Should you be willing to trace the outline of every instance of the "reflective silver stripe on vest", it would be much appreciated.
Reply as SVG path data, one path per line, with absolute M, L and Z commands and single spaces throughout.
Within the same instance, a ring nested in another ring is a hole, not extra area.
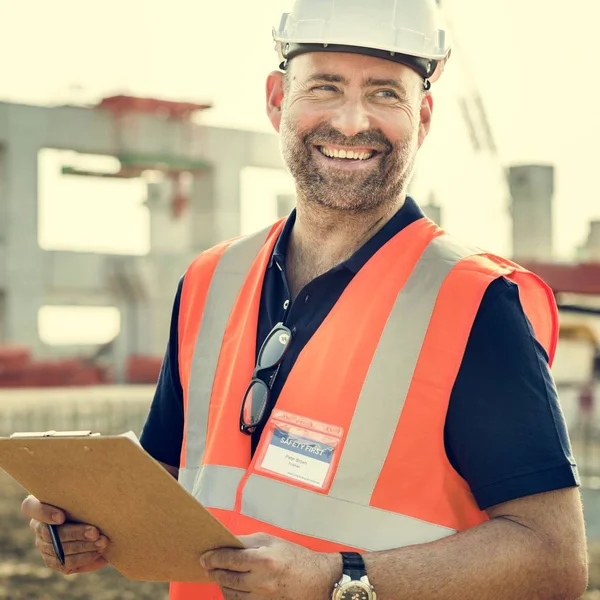
M 333 497 L 288 485 L 279 481 L 253 474 L 248 479 L 243 492 L 241 513 L 258 520 L 297 533 L 369 551 L 377 551 L 431 542 L 453 534 L 454 530 L 400 514 L 337 499 Z M 237 490 L 246 470 L 214 465 L 205 465 L 202 469 L 193 494 L 205 507 L 229 510 L 234 510 Z
M 426 248 L 397 298 L 376 350 L 360 395 L 340 460 L 329 494 L 347 501 L 368 505 L 384 464 L 402 412 L 418 359 L 441 286 L 451 271 L 460 260 L 481 252 L 456 242 L 448 234 L 433 240 Z
M 178 481 L 188 492 L 192 493 L 197 475 L 198 475 L 199 469 L 198 467 L 180 467 L 178 475 Z
M 352 421 L 333 483 L 328 496 L 254 474 L 249 477 L 242 494 L 242 511 L 245 515 L 290 531 L 366 550 L 378 550 L 428 542 L 456 533 L 447 528 L 369 506 L 373 490 L 380 475 L 395 432 L 440 289 L 447 276 L 460 260 L 482 252 L 458 243 L 445 235 L 432 241 L 424 251 L 394 305 L 370 366 Z M 195 496 L 207 506 L 234 507 L 236 493 L 232 471 L 225 467 L 212 466 L 195 490 Z M 200 404 L 196 396 L 194 402 Z
M 242 500 L 242 514 L 289 531 L 368 551 L 378 551 L 431 542 L 456 533 L 454 530 L 399 514 L 367 506 L 344 501 L 325 495 L 288 485 L 282 482 L 253 474 L 249 477 L 244 489 Z
M 240 483 L 246 472 L 246 469 L 225 466 L 211 465 L 203 465 L 196 479 L 192 493 L 205 507 L 218 508 L 228 510 L 233 510 L 235 506 L 236 494 Z
M 269 228 L 235 241 L 225 250 L 216 267 L 209 287 L 192 361 L 188 392 L 188 405 L 185 425 L 186 429 L 186 446 L 185 469 L 180 470 L 179 482 L 191 493 L 203 457 L 206 439 L 209 405 L 217 364 L 226 326 L 233 307 L 253 263 L 266 241 L 268 235 L 272 228 Z

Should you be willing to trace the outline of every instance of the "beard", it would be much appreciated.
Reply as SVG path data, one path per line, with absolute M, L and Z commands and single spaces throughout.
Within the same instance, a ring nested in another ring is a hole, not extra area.
M 282 154 L 287 167 L 295 181 L 297 194 L 307 202 L 331 209 L 358 213 L 370 211 L 386 205 L 393 206 L 404 192 L 413 171 L 417 148 L 417 132 L 413 131 L 394 145 L 380 130 L 362 132 L 352 138 L 348 138 L 326 123 L 322 123 L 307 131 L 300 132 L 283 116 L 280 130 Z M 351 147 L 372 147 L 384 150 L 368 160 L 377 162 L 363 171 L 346 171 L 323 165 L 314 152 L 319 152 L 316 146 L 336 145 Z

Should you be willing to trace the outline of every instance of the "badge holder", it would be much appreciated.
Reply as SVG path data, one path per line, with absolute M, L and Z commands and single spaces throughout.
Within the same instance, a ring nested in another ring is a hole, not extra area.
M 321 490 L 328 489 L 334 472 L 338 457 L 338 452 L 343 436 L 343 428 L 331 425 L 275 409 L 263 433 L 264 441 L 260 446 L 255 465 L 255 471 L 272 474 Z

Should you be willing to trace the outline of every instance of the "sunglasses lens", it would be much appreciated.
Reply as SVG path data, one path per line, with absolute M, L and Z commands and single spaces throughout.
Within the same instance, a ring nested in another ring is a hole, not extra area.
M 288 329 L 276 328 L 269 334 L 262 347 L 257 362 L 259 368 L 270 368 L 278 364 L 286 350 L 290 340 L 290 335 Z
M 263 420 L 270 391 L 269 386 L 261 379 L 256 378 L 259 370 L 269 370 L 275 368 L 281 361 L 287 349 L 291 339 L 291 331 L 280 323 L 273 328 L 267 337 L 260 350 L 253 379 L 248 388 L 244 397 L 240 417 L 240 425 L 241 431 L 249 434 L 253 433 L 256 428 Z
M 245 397 L 242 412 L 242 416 L 244 424 L 249 427 L 254 427 L 260 423 L 266 406 L 268 392 L 268 388 L 265 383 L 260 380 L 255 380 L 249 388 Z

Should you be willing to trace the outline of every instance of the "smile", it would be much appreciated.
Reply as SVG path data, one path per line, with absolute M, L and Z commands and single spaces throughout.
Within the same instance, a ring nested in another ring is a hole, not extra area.
M 350 149 L 338 148 L 331 146 L 317 146 L 317 148 L 321 154 L 331 159 L 350 161 L 366 161 L 374 157 L 378 152 L 372 149 L 364 148 L 358 148 Z

